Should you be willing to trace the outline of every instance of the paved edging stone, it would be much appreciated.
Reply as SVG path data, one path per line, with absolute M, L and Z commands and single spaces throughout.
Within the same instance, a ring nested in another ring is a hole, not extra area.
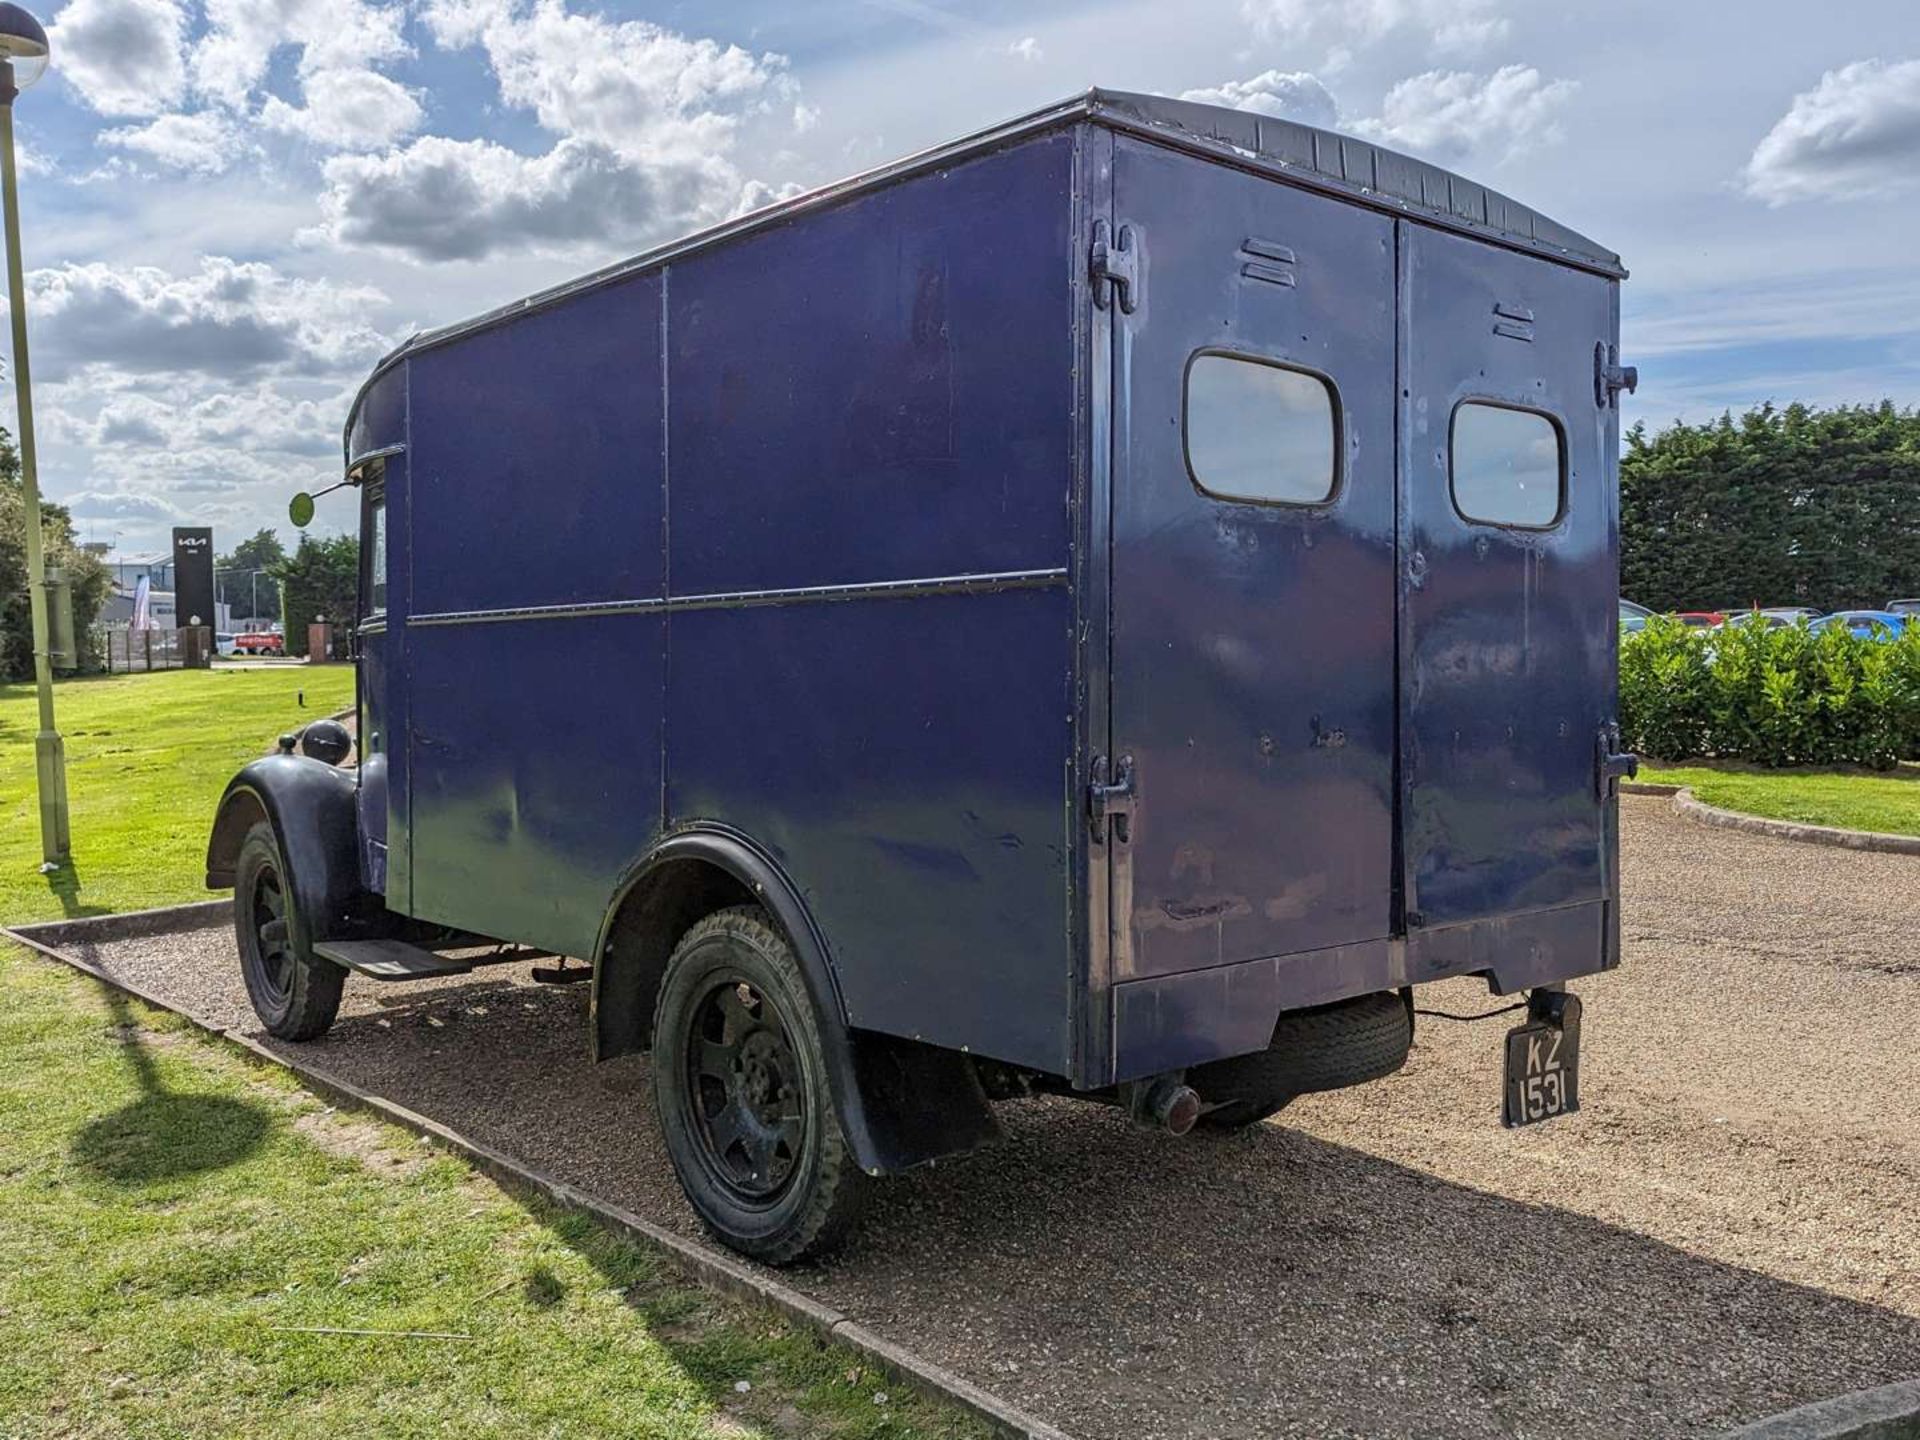
M 1727 1434 L 1722 1440 L 1920 1440 L 1920 1380 L 1910 1380 L 1817 1402 L 1752 1423 Z
M 1073 1440 L 1070 1436 L 938 1364 L 897 1345 L 854 1320 L 717 1249 L 706 1247 L 620 1208 L 307 1061 L 293 1059 L 60 948 L 75 939 L 122 940 L 201 928 L 231 911 L 231 901 L 215 901 L 106 916 L 0 928 L 1 935 L 157 1009 L 179 1015 L 260 1062 L 292 1072 L 304 1085 L 345 1107 L 371 1113 L 464 1158 L 503 1185 L 581 1213 L 655 1251 L 696 1282 L 737 1298 L 768 1306 L 819 1335 L 856 1350 L 896 1380 L 936 1395 L 982 1418 L 1011 1440 Z
M 1720 808 L 1698 800 L 1687 786 L 1652 782 L 1621 782 L 1620 793 L 1671 798 L 1674 811 L 1692 821 L 1796 842 L 1881 853 L 1920 855 L 1920 836 L 1857 830 L 1788 821 Z

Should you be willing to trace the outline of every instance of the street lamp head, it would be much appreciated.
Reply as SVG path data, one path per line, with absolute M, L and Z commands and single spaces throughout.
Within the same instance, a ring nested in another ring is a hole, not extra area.
M 49 56 L 49 42 L 43 26 L 33 15 L 20 6 L 6 1 L 0 4 L 0 58 L 11 63 L 13 82 L 17 89 L 26 89 L 45 72 Z

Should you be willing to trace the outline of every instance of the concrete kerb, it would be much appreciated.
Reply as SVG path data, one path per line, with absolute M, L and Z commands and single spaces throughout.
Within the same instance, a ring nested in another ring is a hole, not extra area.
M 1754 1423 L 1729 1433 L 1722 1440 L 1920 1440 L 1920 1380 L 1910 1380 L 1810 1404 Z
M 703 1246 L 359 1086 L 315 1064 L 283 1055 L 250 1036 L 238 1033 L 60 948 L 76 940 L 109 942 L 201 928 L 231 912 L 228 900 L 82 919 L 0 928 L 2 936 L 155 1008 L 177 1014 L 260 1062 L 292 1072 L 307 1087 L 343 1107 L 373 1114 L 463 1158 L 504 1186 L 583 1214 L 655 1251 L 694 1281 L 731 1296 L 768 1307 L 821 1336 L 854 1349 L 894 1379 L 959 1405 L 1013 1440 L 1073 1440 L 1066 1433 L 1034 1417 L 944 1367 L 891 1342 L 852 1319 L 719 1250 Z
M 1786 821 L 1724 809 L 1699 801 L 1687 786 L 1642 782 L 1622 782 L 1621 793 L 1670 797 L 1675 812 L 1697 823 L 1738 830 L 1784 840 L 1871 852 L 1920 856 L 1920 836 L 1854 830 Z

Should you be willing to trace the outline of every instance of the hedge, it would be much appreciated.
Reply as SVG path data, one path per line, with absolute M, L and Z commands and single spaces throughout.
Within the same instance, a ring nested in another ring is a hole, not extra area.
M 1620 708 L 1623 737 L 1630 748 L 1648 757 L 1671 761 L 1698 758 L 1737 760 L 1772 767 L 1795 765 L 1853 765 L 1887 770 L 1903 760 L 1920 759 L 1920 627 L 1911 627 L 1897 640 L 1872 640 L 1835 625 L 1815 635 L 1803 624 L 1775 629 L 1755 624 L 1708 630 L 1688 627 L 1669 617 L 1654 617 L 1640 632 L 1622 637 L 1620 648 Z

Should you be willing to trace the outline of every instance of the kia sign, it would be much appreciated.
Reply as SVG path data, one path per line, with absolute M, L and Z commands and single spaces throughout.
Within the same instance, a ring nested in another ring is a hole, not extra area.
M 215 615 L 214 576 L 214 549 L 211 529 L 203 527 L 177 527 L 172 530 L 175 578 L 175 612 L 177 616 L 207 617 Z

